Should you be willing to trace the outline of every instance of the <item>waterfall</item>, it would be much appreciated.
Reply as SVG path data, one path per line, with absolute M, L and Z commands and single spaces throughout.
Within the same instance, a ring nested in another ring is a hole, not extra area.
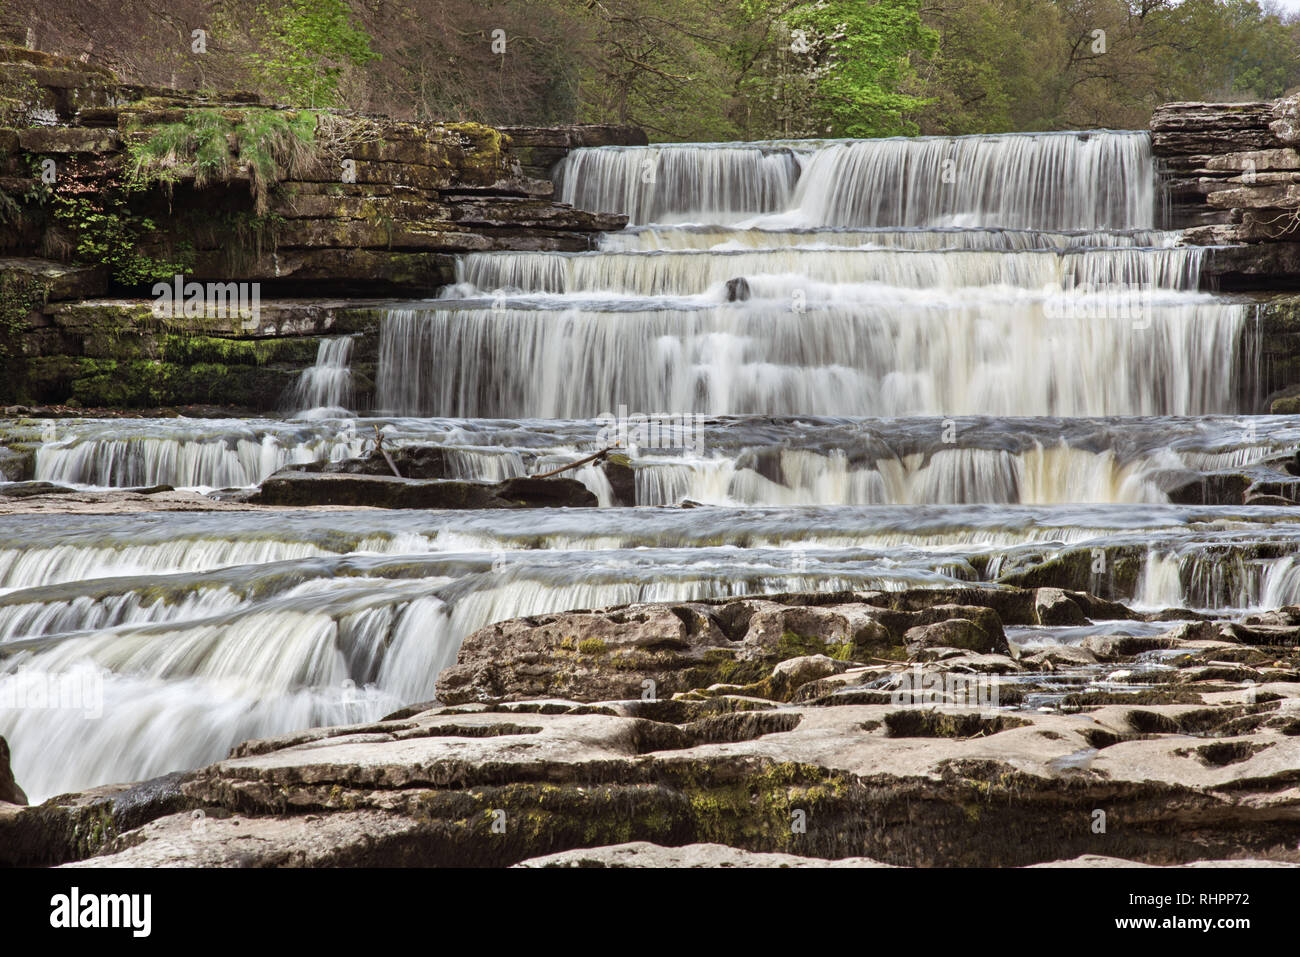
M 757 301 L 682 309 L 624 310 L 581 307 L 481 309 L 449 308 L 391 310 L 382 321 L 377 399 L 381 408 L 404 415 L 595 417 L 623 405 L 646 411 L 884 416 L 939 414 L 1156 415 L 1231 412 L 1238 408 L 1239 348 L 1248 307 L 1227 307 L 1195 294 L 1148 304 L 1141 313 L 1130 313 L 1112 297 L 1038 295 L 979 297 L 891 294 L 883 288 L 875 299 L 850 305 L 822 301 L 797 311 L 782 302 Z
M 992 226 L 1047 229 L 1111 229 L 1150 228 L 1155 220 L 1155 179 L 1147 133 L 1100 131 L 1085 133 L 1055 133 L 790 143 L 590 148 L 571 151 L 558 169 L 559 199 L 589 210 L 627 214 L 633 224 L 688 222 L 726 223 L 780 212 L 784 223 L 856 226 Z
M 1021 418 L 954 415 L 888 418 L 802 416 L 721 416 L 704 419 L 689 441 L 666 449 L 646 440 L 628 449 L 640 505 L 674 505 L 685 499 L 719 505 L 960 504 L 970 502 L 1017 504 L 1165 502 L 1168 475 L 1242 468 L 1289 452 L 1300 440 L 1300 429 L 1290 417 Z M 571 463 L 601 444 L 599 420 L 382 418 L 277 422 L 269 421 L 81 420 L 62 423 L 59 440 L 45 443 L 36 452 L 36 478 L 86 488 L 127 488 L 159 483 L 199 489 L 253 485 L 284 465 L 334 460 L 359 454 L 373 428 L 380 427 L 390 448 L 437 445 L 443 450 L 449 478 L 495 482 Z M 607 477 L 595 465 L 573 473 L 607 505 L 613 500 Z M 21 427 L 16 434 L 0 429 L 0 443 L 25 437 Z M 407 400 L 417 404 L 420 393 L 412 388 Z
M 824 227 L 784 228 L 697 226 L 676 227 L 640 226 L 602 235 L 599 246 L 603 251 L 620 252 L 693 249 L 723 251 L 790 246 L 830 248 L 870 247 L 935 251 L 951 249 L 996 250 L 1075 249 L 1101 247 L 1166 247 L 1176 245 L 1181 232 L 1157 230 L 1071 231 L 987 228 L 955 228 L 913 229 Z
M 566 157 L 557 173 L 558 199 L 589 210 L 629 214 L 632 222 L 693 222 L 705 217 L 711 222 L 729 222 L 741 217 L 784 209 L 792 197 L 800 172 L 799 154 L 792 149 L 768 144 L 744 145 L 625 147 L 574 150 Z
M 434 306 L 392 308 L 381 323 L 377 407 L 401 415 L 596 417 L 622 404 L 644 412 L 785 415 L 1193 415 L 1239 411 L 1254 397 L 1258 357 L 1246 342 L 1253 308 L 1198 291 L 1204 249 L 1176 246 L 1176 235 L 1154 229 L 1155 183 L 1146 133 L 1098 132 L 854 141 L 619 147 L 574 150 L 559 169 L 562 198 L 587 208 L 628 213 L 636 224 L 587 253 L 493 252 L 461 256 L 455 282 Z M 854 491 L 855 498 L 890 494 L 875 485 Z M 987 486 L 962 486 L 970 494 L 996 494 Z
M 893 589 L 926 584 L 958 584 L 982 577 L 968 559 L 1029 549 L 1043 561 L 1070 549 L 1139 549 L 1149 567 L 1176 562 L 1160 598 L 1167 604 L 1252 607 L 1264 596 L 1295 600 L 1300 534 L 1283 510 L 1220 510 L 1143 505 L 986 508 L 955 506 L 822 509 L 717 509 L 703 522 L 688 510 L 503 513 L 333 513 L 327 523 L 311 512 L 288 512 L 273 526 L 256 514 L 213 514 L 139 522 L 136 516 L 20 516 L 1 533 L 7 592 L 0 596 L 0 733 L 15 742 L 15 772 L 35 799 L 95 782 L 133 780 L 218 759 L 238 741 L 314 725 L 374 720 L 406 703 L 430 698 L 438 670 L 450 663 L 463 636 L 479 627 L 509 617 L 643 600 L 680 600 L 787 590 Z M 100 688 L 86 709 L 6 707 L 30 683 L 57 678 Z M 21 576 L 11 556 L 16 550 L 31 554 Z M 53 575 L 38 575 L 38 565 L 59 557 Z
M 323 338 L 319 345 L 315 365 L 303 372 L 286 397 L 285 404 L 290 410 L 306 412 L 333 412 L 346 411 L 353 403 L 353 387 L 350 363 L 353 344 L 353 337 Z
M 91 420 L 63 425 L 60 437 L 41 444 L 35 453 L 34 479 L 53 483 L 94 488 L 125 488 L 164 485 L 203 490 L 254 486 L 285 465 L 343 459 L 360 453 L 363 443 L 355 430 L 328 423 L 316 427 L 252 421 L 212 420 L 203 424 L 189 420 L 144 421 Z
M 432 696 L 437 675 L 472 630 L 509 617 L 635 601 L 962 584 L 1052 567 L 1087 570 L 1098 552 L 1126 574 L 1081 585 L 1147 607 L 1260 608 L 1300 602 L 1300 528 L 1286 508 L 1174 506 L 1175 492 L 1207 470 L 1264 468 L 1300 445 L 1300 417 L 1252 416 L 1260 353 L 1249 342 L 1253 307 L 1199 289 L 1203 253 L 1157 227 L 1148 135 L 1102 131 L 973 137 L 684 145 L 574 150 L 560 166 L 559 198 L 584 208 L 629 214 L 633 225 L 586 253 L 486 252 L 461 257 L 454 283 L 432 300 L 393 304 L 380 323 L 375 416 L 351 418 L 350 338 L 329 338 L 284 401 L 299 415 L 287 420 L 86 419 L 0 423 L 0 446 L 39 479 L 86 488 L 252 486 L 283 466 L 356 457 L 376 427 L 389 447 L 440 446 L 449 477 L 487 481 L 551 470 L 608 445 L 611 420 L 679 415 L 677 431 L 624 430 L 638 508 L 394 512 L 365 510 L 11 516 L 0 527 L 0 731 L 13 745 L 16 777 L 36 801 L 62 791 L 203 765 L 242 740 L 318 725 L 368 721 Z M 5 704 L 43 679 L 97 686 L 98 714 Z M 609 507 L 615 489 L 600 465 L 571 472 Z M 670 508 L 689 498 L 705 509 Z

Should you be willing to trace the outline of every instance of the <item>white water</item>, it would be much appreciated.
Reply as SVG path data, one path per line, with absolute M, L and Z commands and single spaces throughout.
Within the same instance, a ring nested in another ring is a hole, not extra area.
M 796 589 L 888 588 L 978 579 L 967 558 L 1024 551 L 1049 556 L 1067 548 L 1140 549 L 1156 567 L 1166 554 L 1182 555 L 1158 604 L 1183 604 L 1201 588 L 1196 575 L 1239 566 L 1258 570 L 1235 588 L 1223 586 L 1212 605 L 1254 606 L 1263 580 L 1276 601 L 1300 598 L 1294 560 L 1300 553 L 1300 533 L 1283 510 L 1210 510 L 1154 506 L 991 510 L 967 506 L 918 510 L 913 507 L 822 512 L 815 510 L 553 512 L 544 514 L 354 513 L 331 519 L 332 532 L 312 513 L 287 513 L 274 531 L 258 515 L 200 515 L 135 529 L 133 517 L 27 517 L 11 522 L 1 555 L 10 555 L 19 539 L 31 541 L 40 560 L 77 573 L 61 576 L 69 585 L 23 587 L 11 569 L 0 608 L 0 693 L 22 676 L 91 673 L 103 680 L 102 716 L 89 719 L 81 708 L 0 710 L 0 734 L 24 744 L 14 752 L 18 778 L 35 798 L 93 782 L 136 779 L 213 760 L 243 739 L 311 725 L 367 720 L 432 695 L 436 672 L 451 662 L 462 636 L 494 620 L 567 608 Z M 1223 560 L 1195 563 L 1207 547 L 1222 552 Z M 1256 557 L 1263 542 L 1274 557 Z
M 1300 431 L 1290 418 L 1236 418 L 1254 407 L 1248 308 L 1196 290 L 1201 256 L 1155 228 L 1155 182 L 1146 134 L 1104 133 L 861 142 L 741 144 L 574 151 L 561 171 L 561 196 L 587 208 L 629 212 L 637 225 L 586 254 L 501 253 L 468 255 L 440 299 L 393 308 L 382 321 L 375 420 L 351 420 L 350 338 L 327 341 L 287 403 L 309 416 L 291 421 L 114 420 L 13 425 L 8 444 L 38 443 L 32 477 L 81 487 L 249 487 L 283 465 L 355 457 L 375 424 L 390 443 L 444 445 L 455 477 L 493 479 L 545 471 L 602 447 L 600 413 L 706 413 L 689 448 L 629 448 L 639 504 L 658 507 L 689 499 L 715 507 L 462 513 L 304 512 L 8 517 L 0 520 L 0 694 L 24 676 L 92 676 L 103 682 L 98 710 L 0 707 L 0 732 L 12 743 L 16 776 L 32 797 L 207 763 L 244 739 L 323 724 L 370 720 L 432 695 L 436 678 L 470 630 L 510 616 L 626 602 L 796 590 L 888 588 L 994 579 L 1074 550 L 1140 559 L 1144 571 L 1128 600 L 1153 606 L 1264 607 L 1300 600 L 1300 532 L 1285 509 L 1171 507 L 1166 491 L 1192 471 L 1249 465 L 1291 453 Z M 608 504 L 612 489 L 593 466 L 576 474 Z
M 1181 473 L 1244 467 L 1286 454 L 1300 441 L 1300 429 L 1291 417 L 1183 417 L 1086 419 L 953 417 L 949 418 L 851 419 L 804 416 L 792 418 L 724 417 L 704 421 L 693 445 L 673 449 L 629 447 L 639 505 L 675 505 L 686 499 L 719 505 L 955 504 L 974 502 L 1015 504 L 1164 502 Z M 135 487 L 160 483 L 191 488 L 248 487 L 288 464 L 337 460 L 363 452 L 364 438 L 380 427 L 389 448 L 436 445 L 446 450 L 450 477 L 491 482 L 552 469 L 582 457 L 601 443 L 600 423 L 588 420 L 394 419 L 294 421 L 85 420 L 46 424 L 57 436 L 38 448 L 34 478 L 85 488 Z M 597 466 L 574 473 L 609 505 L 609 482 Z M 33 430 L 17 428 L 6 433 L 11 440 L 23 442 Z
M 630 213 L 637 228 L 605 237 L 591 253 L 483 253 L 464 256 L 441 305 L 393 309 L 382 324 L 376 405 L 392 414 L 593 418 L 622 405 L 641 412 L 802 415 L 1194 415 L 1238 411 L 1248 404 L 1258 372 L 1247 347 L 1251 308 L 1197 291 L 1204 250 L 1179 246 L 1155 225 L 1155 182 L 1146 134 L 1100 132 L 850 142 L 667 146 L 575 150 L 559 168 L 562 198 L 590 209 Z
M 573 151 L 559 170 L 559 199 L 586 209 L 628 214 L 632 223 L 727 222 L 780 212 L 785 224 L 876 226 L 994 226 L 1043 229 L 1150 228 L 1154 217 L 1154 178 L 1149 139 L 1145 134 L 1105 131 L 1086 134 L 1061 133 L 843 141 L 599 148 Z
M 290 391 L 286 403 L 290 410 L 311 413 L 345 410 L 353 405 L 354 390 L 350 364 L 353 342 L 351 337 L 321 339 L 315 365 L 302 373 L 298 382 Z

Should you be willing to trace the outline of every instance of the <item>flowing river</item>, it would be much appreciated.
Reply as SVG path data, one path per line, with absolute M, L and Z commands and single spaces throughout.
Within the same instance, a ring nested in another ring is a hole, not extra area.
M 35 448 L 34 478 L 90 490 L 171 485 L 205 492 L 254 486 L 281 466 L 358 456 L 377 426 L 389 445 L 444 445 L 455 478 L 495 480 L 553 469 L 620 440 L 628 448 L 637 507 L 618 507 L 607 474 L 595 464 L 572 473 L 595 493 L 603 508 L 465 512 L 322 510 L 11 516 L 0 518 L 0 732 L 13 744 L 15 774 L 31 798 L 204 765 L 245 739 L 324 724 L 372 720 L 433 695 L 435 679 L 471 630 L 511 616 L 637 601 L 799 590 L 885 589 L 1007 579 L 1060 557 L 1083 556 L 1080 587 L 1145 608 L 1253 609 L 1300 603 L 1300 526 L 1285 507 L 1192 505 L 1183 494 L 1191 476 L 1278 460 L 1300 446 L 1300 419 L 1261 415 L 1254 304 L 1198 290 L 1202 251 L 1159 229 L 1159 190 L 1146 133 L 1098 132 L 875 141 L 712 144 L 574 150 L 557 170 L 560 198 L 589 209 L 629 214 L 630 226 L 587 253 L 476 253 L 461 258 L 456 284 L 383 312 L 373 408 L 354 416 L 350 339 L 327 340 L 276 420 L 161 419 L 25 421 L 4 427 L 6 446 Z M 103 691 L 95 709 L 7 707 L 3 696 L 34 677 L 70 676 Z

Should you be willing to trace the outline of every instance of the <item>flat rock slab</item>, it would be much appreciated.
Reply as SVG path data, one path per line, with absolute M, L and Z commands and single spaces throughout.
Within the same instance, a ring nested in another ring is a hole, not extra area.
M 673 847 L 667 847 L 645 842 L 632 842 L 618 845 L 569 851 L 526 860 L 515 866 L 522 868 L 582 868 L 595 867 L 608 868 L 663 867 L 686 868 L 879 868 L 891 866 L 866 858 L 849 858 L 834 860 L 804 857 L 789 854 L 752 852 L 717 844 L 704 843 Z
M 251 500 L 264 505 L 297 506 L 339 505 L 401 509 L 482 509 L 548 507 L 594 507 L 598 505 L 597 497 L 579 481 L 566 478 L 517 478 L 495 483 L 440 479 L 417 479 L 392 476 L 322 472 L 286 469 L 273 474 L 262 483 L 260 492 Z
M 1110 614 L 1111 605 L 1071 591 L 973 588 L 801 595 L 642 605 L 514 620 L 470 651 L 469 689 L 490 690 L 479 672 L 491 661 L 519 695 L 533 681 L 553 689 L 514 700 L 468 693 L 462 703 L 424 702 L 367 724 L 311 729 L 243 743 L 220 763 L 143 784 L 61 796 L 34 808 L 0 804 L 0 864 L 270 866 L 508 866 L 560 854 L 556 866 L 794 866 L 801 859 L 901 866 L 1158 865 L 1228 861 L 1300 862 L 1300 648 L 1284 642 L 1300 625 L 1300 609 L 1287 608 L 1230 622 L 1169 622 L 1163 635 L 1108 636 L 1107 661 L 1057 668 L 995 652 L 926 645 L 909 661 L 862 654 L 898 646 L 918 626 L 963 620 L 987 635 L 1001 635 L 1001 622 L 1029 624 L 1064 598 L 1095 614 Z M 665 681 L 645 695 L 640 680 L 657 667 Z M 557 692 L 557 685 L 579 692 L 620 691 L 602 699 Z M 716 681 L 721 666 L 742 681 Z M 617 675 L 637 682 L 624 694 Z
M 663 721 L 646 702 L 575 703 L 552 700 L 499 706 L 431 709 L 400 720 L 306 732 L 242 745 L 229 759 L 183 777 L 175 788 L 193 810 L 177 813 L 171 804 L 145 825 L 109 834 L 98 849 L 106 865 L 196 863 L 211 866 L 308 864 L 407 865 L 508 865 L 564 851 L 639 841 L 662 845 L 723 844 L 746 851 L 913 866 L 957 865 L 1018 866 L 1095 855 L 1161 864 L 1240 857 L 1300 862 L 1296 839 L 1300 810 L 1300 737 L 1285 733 L 1300 712 L 1300 685 L 1264 685 L 1261 704 L 1228 695 L 1213 707 L 1112 705 L 1081 714 L 934 709 L 894 705 L 786 706 L 748 712 L 752 699 L 662 703 Z M 57 818 L 57 802 L 15 813 L 48 822 Z M 1105 834 L 1091 829 L 1098 809 L 1108 815 Z M 725 856 L 702 852 L 702 863 L 726 864 Z

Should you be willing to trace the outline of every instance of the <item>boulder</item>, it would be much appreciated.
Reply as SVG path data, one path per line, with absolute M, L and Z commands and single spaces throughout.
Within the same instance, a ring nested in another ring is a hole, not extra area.
M 947 603 L 948 590 L 929 591 L 930 607 L 923 606 L 923 591 L 894 598 L 917 606 L 914 610 L 888 609 L 858 599 L 860 595 L 778 596 L 661 604 L 647 603 L 600 610 L 543 615 L 498 622 L 469 635 L 461 645 L 456 664 L 439 675 L 437 697 L 450 703 L 513 700 L 542 696 L 560 696 L 581 701 L 616 698 L 639 698 L 648 693 L 661 697 L 713 685 L 731 685 L 777 700 L 787 700 L 805 680 L 789 680 L 802 669 L 844 668 L 851 661 L 902 657 L 904 646 L 948 645 L 966 652 L 1009 654 L 999 614 L 991 608 Z M 791 659 L 814 659 L 806 663 L 773 673 L 774 666 Z M 986 590 L 990 600 L 1006 601 L 1006 596 Z
M 788 659 L 777 664 L 773 669 L 771 679 L 774 687 L 779 686 L 784 697 L 805 684 L 833 675 L 848 668 L 848 664 L 834 660 L 824 655 L 812 655 Z
M 990 651 L 996 647 L 993 637 L 969 619 L 954 618 L 915 627 L 908 630 L 904 636 L 909 652 L 914 655 L 924 649 L 937 647 L 969 650 L 979 652 Z
M 479 509 L 553 507 L 595 507 L 598 503 L 595 495 L 580 482 L 567 478 L 516 478 L 497 483 L 458 480 L 401 478 L 391 475 L 309 471 L 290 467 L 275 473 L 262 483 L 259 493 L 250 500 L 258 504 L 288 506 L 318 506 L 325 505 L 404 509 Z
M 1035 593 L 1035 617 L 1040 625 L 1057 626 L 1083 625 L 1088 623 L 1088 619 L 1081 608 L 1064 590 L 1056 588 L 1038 588 Z
M 11 758 L 9 746 L 4 737 L 0 735 L 0 803 L 5 803 L 17 805 L 24 805 L 28 803 L 26 795 L 16 782 L 10 764 Z

